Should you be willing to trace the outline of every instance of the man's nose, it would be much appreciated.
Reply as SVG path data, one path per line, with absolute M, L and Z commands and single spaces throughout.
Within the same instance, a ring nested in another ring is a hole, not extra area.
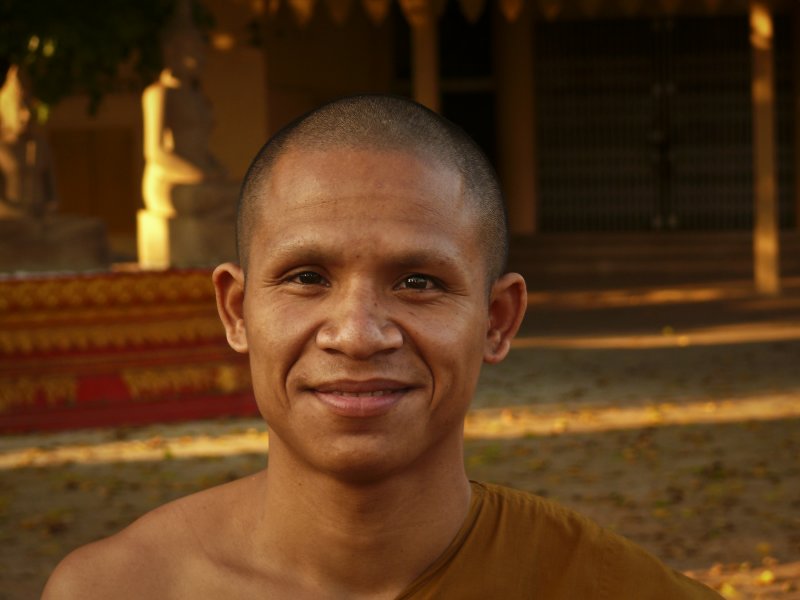
M 337 290 L 332 296 L 325 322 L 318 332 L 316 338 L 317 345 L 323 350 L 339 352 L 356 359 L 366 359 L 378 353 L 394 350 L 401 347 L 403 343 L 403 335 L 400 329 L 390 318 L 387 302 L 380 294 L 369 285 L 360 284 Z

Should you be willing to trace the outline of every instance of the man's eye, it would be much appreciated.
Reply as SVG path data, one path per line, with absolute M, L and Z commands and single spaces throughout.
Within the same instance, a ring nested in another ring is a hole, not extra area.
M 404 289 L 424 290 L 429 289 L 433 289 L 436 285 L 433 279 L 425 275 L 419 274 L 412 274 L 402 279 L 399 286 Z
M 325 280 L 321 274 L 311 271 L 305 271 L 296 274 L 290 277 L 289 281 L 305 285 L 319 285 L 324 284 Z

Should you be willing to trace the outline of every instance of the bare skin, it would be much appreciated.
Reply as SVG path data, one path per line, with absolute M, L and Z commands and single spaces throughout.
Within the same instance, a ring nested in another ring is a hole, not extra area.
M 118 535 L 77 550 L 63 561 L 49 582 L 43 598 L 395 598 L 442 553 L 460 529 L 469 508 L 470 490 L 463 466 L 463 421 L 483 362 L 502 361 L 524 314 L 526 291 L 520 275 L 504 274 L 486 291 L 486 265 L 472 208 L 462 194 L 459 174 L 405 153 L 342 149 L 314 152 L 292 150 L 280 158 L 267 185 L 268 205 L 254 231 L 246 277 L 238 265 L 223 264 L 213 273 L 219 311 L 232 348 L 249 355 L 256 399 L 271 429 L 269 470 L 174 502 L 143 517 Z

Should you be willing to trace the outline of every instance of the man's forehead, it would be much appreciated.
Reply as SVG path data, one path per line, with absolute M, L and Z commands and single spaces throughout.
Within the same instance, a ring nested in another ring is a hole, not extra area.
M 353 142 L 341 141 L 322 144 L 302 144 L 298 142 L 291 143 L 278 157 L 273 168 L 273 173 L 292 168 L 317 168 L 324 164 L 333 164 L 345 167 L 356 167 L 360 164 L 364 164 L 366 159 L 403 167 L 407 169 L 424 167 L 443 176 L 456 177 L 461 175 L 454 165 L 423 146 L 393 145 L 387 143 Z
M 333 206 L 338 200 L 362 197 L 369 207 L 377 211 L 386 203 L 404 203 L 414 210 L 435 213 L 463 210 L 465 199 L 463 178 L 458 170 L 438 159 L 424 156 L 412 150 L 363 146 L 336 146 L 320 149 L 292 148 L 283 153 L 274 165 L 262 197 L 271 210 L 290 210 L 324 208 L 335 211 Z
M 342 244 L 344 239 L 338 235 L 344 232 L 349 244 L 364 248 L 408 251 L 408 243 L 422 250 L 428 238 L 437 237 L 442 251 L 443 237 L 449 238 L 445 246 L 466 244 L 471 246 L 478 241 L 479 219 L 466 203 L 461 174 L 453 168 L 423 160 L 414 153 L 396 149 L 383 150 L 344 147 L 320 150 L 294 149 L 286 152 L 276 161 L 261 197 L 253 232 L 255 244 L 264 251 L 294 254 L 312 247 L 325 250 L 328 256 L 333 254 L 331 244 Z M 328 240 L 320 240 L 319 236 L 331 236 Z

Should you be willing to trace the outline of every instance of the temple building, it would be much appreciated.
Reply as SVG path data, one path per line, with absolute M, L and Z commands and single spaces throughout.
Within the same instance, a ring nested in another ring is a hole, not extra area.
M 226 203 L 211 202 L 205 191 L 229 190 L 244 174 L 251 158 L 268 137 L 292 119 L 323 102 L 347 94 L 378 92 L 410 96 L 459 124 L 477 140 L 497 167 L 506 194 L 512 234 L 511 267 L 525 274 L 530 290 L 618 288 L 752 280 L 759 294 L 780 294 L 781 283 L 800 274 L 800 1 L 773 0 L 202 0 L 215 19 L 204 41 L 202 66 L 189 73 L 165 72 L 147 90 L 107 94 L 96 116 L 89 115 L 87 98 L 70 97 L 53 108 L 47 129 L 62 212 L 102 220 L 109 235 L 116 269 L 87 275 L 0 279 L 0 428 L 10 429 L 97 425 L 130 422 L 253 412 L 245 358 L 230 351 L 215 315 L 208 270 L 162 268 L 179 266 L 165 253 L 142 256 L 141 222 L 159 222 L 170 236 L 168 220 L 182 211 L 184 240 L 197 230 L 213 236 L 217 223 L 231 222 Z M 146 133 L 149 129 L 142 105 L 162 105 L 161 96 L 178 81 L 188 85 L 195 115 L 188 124 L 190 150 L 202 150 L 207 167 L 191 182 L 203 184 L 172 207 L 143 196 L 143 180 L 160 189 L 176 182 L 145 175 Z
M 774 0 L 396 0 L 252 0 L 205 0 L 215 19 L 202 83 L 214 109 L 213 149 L 232 177 L 241 178 L 250 157 L 271 132 L 322 101 L 357 92 L 385 92 L 411 96 L 463 126 L 481 144 L 497 166 L 507 194 L 513 232 L 524 236 L 557 234 L 620 233 L 755 232 L 758 286 L 766 291 L 779 289 L 779 227 L 794 254 L 798 248 L 790 231 L 800 228 L 800 188 L 794 180 L 800 164 L 800 9 L 797 2 Z M 141 197 L 142 152 L 140 99 L 134 93 L 108 96 L 97 118 L 88 117 L 80 97 L 55 108 L 49 125 L 65 208 L 105 219 L 116 248 L 131 251 Z M 799 267 L 783 252 L 784 268 L 793 272 Z M 739 235 L 709 237 L 713 246 Z

